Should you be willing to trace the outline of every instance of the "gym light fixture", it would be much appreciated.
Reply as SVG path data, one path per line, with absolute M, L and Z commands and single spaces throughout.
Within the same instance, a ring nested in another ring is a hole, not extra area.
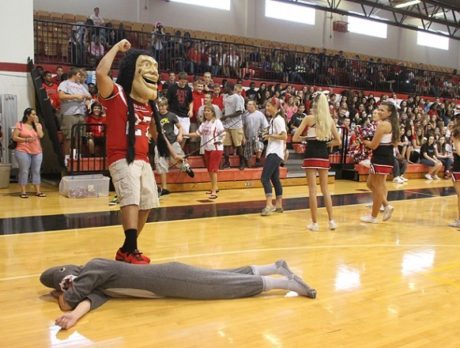
M 419 4 L 422 1 L 418 0 L 413 0 L 409 1 L 395 5 L 394 7 L 397 8 L 402 8 L 413 5 Z

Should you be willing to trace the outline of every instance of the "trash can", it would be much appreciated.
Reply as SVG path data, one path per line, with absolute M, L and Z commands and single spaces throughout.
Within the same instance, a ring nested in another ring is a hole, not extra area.
M 11 164 L 0 163 L 0 188 L 8 188 L 10 180 L 11 168 Z

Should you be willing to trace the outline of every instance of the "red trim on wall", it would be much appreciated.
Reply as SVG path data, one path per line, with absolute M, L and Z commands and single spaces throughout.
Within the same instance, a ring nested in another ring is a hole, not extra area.
M 0 71 L 19 72 L 27 72 L 27 64 L 20 63 L 0 62 Z

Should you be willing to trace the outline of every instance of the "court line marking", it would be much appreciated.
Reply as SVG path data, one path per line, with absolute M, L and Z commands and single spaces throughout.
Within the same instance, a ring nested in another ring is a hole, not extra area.
M 226 251 L 215 253 L 207 253 L 169 257 L 152 259 L 152 262 L 165 261 L 175 261 L 185 259 L 207 257 L 214 257 L 238 254 L 245 254 L 261 252 L 286 251 L 322 249 L 331 248 L 331 249 L 346 248 L 416 248 L 420 247 L 443 248 L 460 248 L 460 244 L 455 245 L 451 244 L 439 244 L 435 245 L 425 244 L 401 244 L 397 245 L 389 244 L 358 244 L 354 245 L 350 244 L 346 244 L 342 245 L 323 245 L 311 246 L 289 247 L 276 248 L 254 249 L 240 250 Z M 0 278 L 0 282 L 5 281 L 25 279 L 36 277 L 38 278 L 40 274 L 32 274 L 30 275 L 25 275 Z M 460 263 L 458 261 L 452 264 L 448 264 L 432 270 L 433 273 L 441 272 L 458 267 L 460 267 Z M 418 272 L 421 274 L 424 272 Z
M 34 232 L 16 233 L 0 235 L 0 239 L 7 237 L 18 237 L 22 236 L 35 235 L 59 233 L 68 233 L 71 231 L 80 233 L 89 232 L 93 230 L 101 229 L 106 228 L 114 228 L 121 227 L 121 223 L 117 225 L 97 226 L 91 227 L 67 229 L 63 230 L 55 230 Z M 234 215 L 230 215 L 206 217 L 195 218 L 174 220 L 145 222 L 147 223 L 145 225 L 161 224 L 170 223 L 176 223 L 192 221 L 212 219 L 234 218 L 240 216 L 250 216 L 259 215 L 259 213 L 243 213 L 245 214 Z M 370 202 L 363 202 L 361 203 L 355 203 L 343 205 L 339 205 L 332 207 L 337 209 L 342 208 L 352 207 L 366 205 Z M 295 209 L 285 210 L 283 214 L 297 213 L 301 211 L 308 211 L 308 208 L 303 208 L 299 209 Z M 454 195 L 440 196 L 437 195 L 429 196 L 432 199 L 444 199 L 455 198 L 455 193 Z M 405 202 L 407 200 L 399 200 L 395 201 L 389 201 L 396 205 L 401 202 Z M 409 200 L 410 201 L 425 199 L 426 198 L 418 198 Z M 325 207 L 318 208 L 319 211 L 326 209 Z M 406 224 L 411 222 L 405 222 Z M 418 194 L 418 192 L 413 192 Z

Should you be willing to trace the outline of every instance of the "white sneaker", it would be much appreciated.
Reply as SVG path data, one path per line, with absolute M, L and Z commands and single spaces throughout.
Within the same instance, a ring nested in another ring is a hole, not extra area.
M 314 231 L 315 232 L 319 231 L 319 227 L 318 223 L 312 223 L 314 222 L 310 223 L 311 224 L 307 225 L 307 227 L 310 231 Z
M 460 228 L 460 220 L 455 220 L 447 225 L 450 227 L 459 228 Z
M 402 184 L 406 182 L 400 177 L 396 177 L 393 179 L 393 183 Z
M 373 204 L 372 202 L 370 203 L 369 203 L 365 206 L 368 208 L 372 208 Z M 379 212 L 383 212 L 384 211 L 384 207 L 383 204 L 382 204 L 379 210 L 381 211 Z
M 384 210 L 383 217 L 383 221 L 386 221 L 390 219 L 394 210 L 394 209 L 391 205 L 387 205 Z
M 399 177 L 405 182 L 406 182 L 409 180 L 406 178 L 402 175 Z
M 337 228 L 337 224 L 334 220 L 330 220 L 329 223 L 329 229 L 331 230 L 335 230 Z
M 377 223 L 377 219 L 373 217 L 370 215 L 365 215 L 367 216 L 362 216 L 360 219 L 361 222 L 370 223 Z
M 428 180 L 433 180 L 433 178 L 430 174 L 426 173 L 428 174 L 425 174 L 425 178 Z
M 437 176 L 439 175 L 434 175 L 433 178 L 435 180 L 439 180 L 441 179 Z

